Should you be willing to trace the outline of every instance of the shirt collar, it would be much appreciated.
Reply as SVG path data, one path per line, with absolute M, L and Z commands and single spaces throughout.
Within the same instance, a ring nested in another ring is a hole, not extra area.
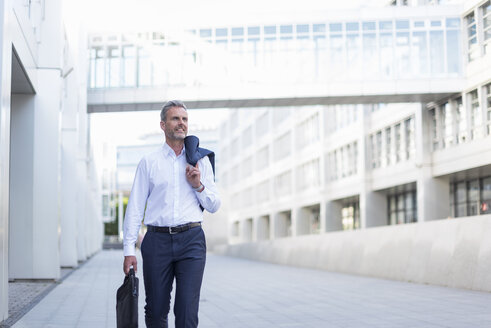
M 175 156 L 175 153 L 173 149 L 165 142 L 163 143 L 162 149 L 165 155 L 168 156 Z M 185 146 L 183 146 L 183 148 L 180 154 L 181 155 L 185 153 Z

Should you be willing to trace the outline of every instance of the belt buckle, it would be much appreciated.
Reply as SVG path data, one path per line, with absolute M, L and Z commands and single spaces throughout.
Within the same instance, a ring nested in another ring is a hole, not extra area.
M 176 227 L 169 227 L 169 233 L 170 235 L 177 234 L 179 231 L 177 229 L 173 231 L 173 229 Z

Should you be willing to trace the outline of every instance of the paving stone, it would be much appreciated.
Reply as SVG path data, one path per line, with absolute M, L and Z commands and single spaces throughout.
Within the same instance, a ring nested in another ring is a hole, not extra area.
M 491 294 L 487 293 L 393 281 L 270 264 L 209 254 L 206 266 L 200 305 L 200 328 L 280 327 L 385 328 L 411 327 L 426 328 L 491 327 Z M 100 252 L 55 288 L 14 326 L 14 328 L 61 327 L 116 327 L 115 315 L 116 291 L 124 278 L 121 271 L 123 255 L 121 250 L 105 250 Z M 144 291 L 141 268 L 137 274 L 140 278 L 139 325 L 144 328 Z M 170 328 L 174 327 L 172 311 L 169 315 Z

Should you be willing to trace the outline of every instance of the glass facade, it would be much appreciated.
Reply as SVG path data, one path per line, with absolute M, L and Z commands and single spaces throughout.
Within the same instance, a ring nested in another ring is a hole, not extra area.
M 461 75 L 460 18 L 432 19 L 415 17 L 411 19 L 378 20 L 338 22 L 322 22 L 276 25 L 262 25 L 202 28 L 196 36 L 177 40 L 156 32 L 101 37 L 93 36 L 90 40 L 90 69 L 89 88 L 98 88 L 140 87 L 174 85 L 208 85 L 222 82 L 228 78 L 243 82 L 322 82 L 364 79 L 373 80 L 457 76 Z M 468 30 L 475 34 L 475 20 L 469 16 L 466 20 L 470 25 Z M 199 39 L 204 41 L 213 47 L 202 46 Z
M 487 1 L 480 6 L 475 8 L 465 16 L 467 53 L 467 60 L 470 62 L 475 60 L 490 53 L 491 49 L 491 1 Z
M 450 198 L 451 216 L 453 217 L 472 216 L 486 214 L 491 214 L 491 176 L 486 177 L 454 182 L 450 183 Z
M 491 1 L 487 1 L 481 8 L 483 20 L 483 39 L 484 53 L 486 54 L 490 53 L 491 49 Z
M 343 230 L 349 230 L 360 229 L 360 220 L 359 201 L 353 201 L 351 202 L 347 202 L 343 203 L 343 206 L 341 210 L 342 224 Z
M 412 116 L 374 133 L 370 135 L 369 142 L 371 157 L 372 169 L 390 166 L 414 158 L 415 152 L 415 142 L 414 117 Z
M 333 181 L 351 176 L 356 175 L 358 171 L 358 142 L 353 142 L 330 152 L 327 154 L 326 171 L 326 177 L 327 181 Z
M 408 223 L 417 222 L 417 208 L 416 191 L 408 191 L 388 196 L 388 216 L 389 220 L 388 224 L 392 225 Z
M 491 134 L 491 83 L 485 86 L 484 89 L 486 97 L 486 101 L 485 105 L 486 109 L 486 117 L 487 135 L 490 136 Z
M 477 39 L 477 26 L 474 12 L 472 12 L 465 17 L 466 24 L 467 42 L 468 61 L 472 61 L 476 59 L 479 55 L 479 49 Z

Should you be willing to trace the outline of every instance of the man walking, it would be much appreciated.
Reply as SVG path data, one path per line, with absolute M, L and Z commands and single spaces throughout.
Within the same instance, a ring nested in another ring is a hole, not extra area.
M 198 326 L 198 312 L 200 291 L 206 257 L 206 248 L 205 237 L 201 227 L 203 212 L 200 206 L 211 213 L 216 212 L 220 206 L 220 200 L 215 185 L 212 167 L 207 156 L 199 160 L 196 166 L 187 165 L 184 142 L 188 127 L 188 117 L 185 105 L 179 101 L 169 101 L 162 108 L 160 125 L 166 137 L 165 143 L 160 150 L 144 156 L 138 165 L 124 220 L 124 271 L 127 275 L 131 265 L 137 270 L 137 261 L 135 255 L 135 246 L 142 219 L 147 227 L 147 231 L 141 246 L 143 262 L 143 273 L 146 296 L 145 319 L 146 327 L 168 327 L 167 319 L 170 308 L 170 296 L 174 278 L 176 282 L 176 289 L 174 311 L 176 322 L 176 328 L 193 328 Z

